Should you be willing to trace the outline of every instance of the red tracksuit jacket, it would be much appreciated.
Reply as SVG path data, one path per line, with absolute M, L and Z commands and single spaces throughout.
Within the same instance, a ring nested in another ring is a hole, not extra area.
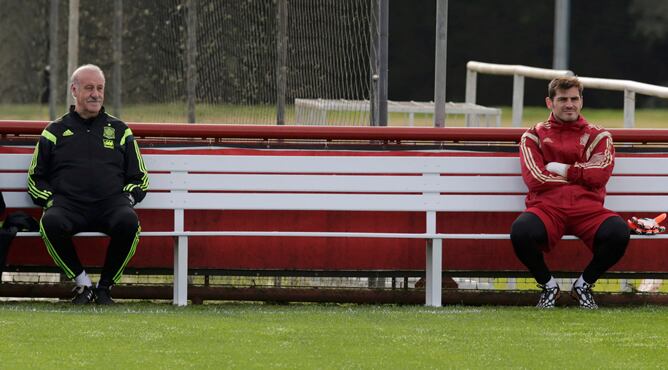
M 611 176 L 614 165 L 614 149 L 612 137 L 609 132 L 598 126 L 590 124 L 581 115 L 576 122 L 560 123 L 551 114 L 548 121 L 539 123 L 525 132 L 521 138 L 520 155 L 523 179 L 529 190 L 526 199 L 526 208 L 544 205 L 556 207 L 602 207 L 606 193 L 605 186 Z M 550 162 L 558 162 L 571 165 L 565 178 L 547 171 L 544 167 Z

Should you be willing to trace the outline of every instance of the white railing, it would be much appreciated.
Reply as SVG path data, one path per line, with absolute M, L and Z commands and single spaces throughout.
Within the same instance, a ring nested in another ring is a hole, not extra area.
M 465 102 L 475 104 L 476 100 L 477 73 L 500 75 L 512 75 L 514 79 L 513 87 L 512 120 L 513 126 L 517 127 L 521 126 L 522 122 L 524 91 L 524 77 L 550 80 L 556 77 L 575 75 L 571 70 L 557 70 L 538 68 L 519 65 L 508 65 L 484 63 L 473 61 L 468 61 L 467 66 L 466 93 Z M 609 90 L 624 91 L 624 128 L 631 128 L 635 126 L 635 93 L 663 98 L 668 98 L 668 87 L 653 85 L 626 80 L 608 79 L 585 77 L 578 77 L 586 88 Z
M 635 93 L 663 98 L 668 98 L 668 87 L 647 84 L 634 81 L 585 77 L 578 77 L 585 87 L 599 89 L 620 91 L 624 91 L 624 128 L 631 128 L 635 126 Z
M 370 100 L 320 99 L 310 99 L 296 98 L 294 102 L 295 112 L 295 124 L 300 125 L 328 125 L 328 112 L 337 111 L 370 112 Z M 501 109 L 481 106 L 474 104 L 445 102 L 445 115 L 465 115 L 469 126 L 479 126 L 482 122 L 484 116 L 486 126 L 490 126 L 490 119 L 499 128 L 501 120 Z M 408 125 L 413 128 L 416 113 L 433 114 L 435 109 L 435 102 L 399 101 L 387 101 L 388 112 L 408 113 Z

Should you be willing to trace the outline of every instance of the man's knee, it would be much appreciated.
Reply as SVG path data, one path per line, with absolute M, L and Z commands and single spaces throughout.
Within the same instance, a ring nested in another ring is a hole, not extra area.
M 138 217 L 136 213 L 133 208 L 127 207 L 120 207 L 114 214 L 111 220 L 110 225 L 111 232 L 115 234 L 119 234 L 134 235 L 137 231 L 139 227 L 139 222 Z
M 596 234 L 596 240 L 597 244 L 602 244 L 624 251 L 626 248 L 630 239 L 630 230 L 626 222 L 620 217 L 617 216 L 606 219 L 600 226 Z
M 44 212 L 40 222 L 43 229 L 48 235 L 59 236 L 72 235 L 73 231 L 73 227 L 72 223 L 68 221 L 64 214 L 57 208 L 50 208 Z
M 520 215 L 513 223 L 511 227 L 511 240 L 515 248 L 522 246 L 533 245 L 537 243 L 545 242 L 547 239 L 547 235 L 545 227 L 539 217 L 532 213 L 526 212 Z

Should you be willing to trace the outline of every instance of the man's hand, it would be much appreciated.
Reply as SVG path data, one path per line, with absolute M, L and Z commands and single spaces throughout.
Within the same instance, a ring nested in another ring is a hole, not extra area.
M 549 171 L 555 174 L 557 174 L 563 177 L 567 177 L 567 173 L 569 168 L 570 168 L 570 165 L 557 162 L 549 162 L 546 166 L 545 168 Z
M 627 221 L 630 229 L 634 232 L 638 234 L 647 235 L 652 235 L 660 233 L 665 231 L 666 227 L 658 225 L 666 218 L 666 213 L 663 213 L 654 218 L 641 218 L 633 217 Z
M 130 202 L 130 203 L 133 208 L 136 204 L 136 202 L 133 195 L 130 193 L 124 193 L 126 197 L 127 197 Z

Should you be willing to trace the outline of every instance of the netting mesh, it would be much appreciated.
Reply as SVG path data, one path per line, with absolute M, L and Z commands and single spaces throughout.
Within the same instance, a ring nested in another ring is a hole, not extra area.
M 188 118 L 188 99 L 194 97 L 196 122 L 248 124 L 276 124 L 279 96 L 285 96 L 284 123 L 295 123 L 294 102 L 296 98 L 369 100 L 371 95 L 372 42 L 377 23 L 372 0 L 260 0 L 226 1 L 176 0 L 122 1 L 121 66 L 121 86 L 114 86 L 114 37 L 115 1 L 88 1 L 80 3 L 79 50 L 78 64 L 93 63 L 101 66 L 107 76 L 106 107 L 128 122 L 186 122 Z M 49 47 L 58 47 L 58 57 L 51 69 L 57 73 L 58 116 L 65 111 L 65 95 L 67 91 L 67 46 L 69 9 L 66 2 L 59 2 L 57 43 L 49 46 L 49 37 L 42 36 L 25 43 L 26 28 L 44 36 L 49 34 L 49 1 L 24 2 L 19 0 L 4 0 L 0 29 L 0 55 L 33 55 L 29 63 L 0 63 L 4 67 L 0 74 L 8 89 L 0 88 L 0 103 L 35 104 L 40 90 L 45 88 L 42 75 L 46 66 L 55 61 L 49 60 Z M 342 112 L 330 115 L 330 121 L 348 124 L 369 125 L 368 112 Z M 4 119 L 21 118 L 46 119 L 47 110 L 39 109 L 37 116 L 23 117 L 0 116 Z M 38 14 L 38 17 L 23 17 L 22 14 Z M 120 88 L 120 100 L 116 95 L 115 88 Z
M 332 1 L 322 3 L 329 11 L 315 13 L 309 10 L 311 2 L 304 1 L 295 3 L 294 16 L 295 23 L 289 34 L 290 41 L 288 63 L 295 72 L 312 68 L 313 72 L 300 78 L 294 73 L 288 80 L 289 89 L 292 93 L 292 99 L 317 99 L 369 100 L 371 96 L 370 82 L 373 59 L 373 49 L 371 33 L 375 32 L 377 20 L 369 2 Z M 369 125 L 369 107 L 362 109 L 334 110 L 322 124 Z M 313 124 L 313 117 L 296 117 L 295 122 L 302 124 Z

